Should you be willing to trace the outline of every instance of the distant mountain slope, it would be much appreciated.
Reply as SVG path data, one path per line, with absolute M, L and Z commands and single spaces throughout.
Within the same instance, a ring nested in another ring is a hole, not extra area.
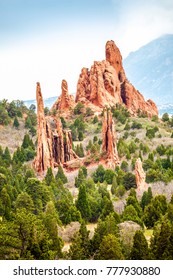
M 123 62 L 124 67 L 128 78 L 137 89 L 144 95 L 146 99 L 152 99 L 158 105 L 173 103 L 173 34 L 169 34 L 160 37 L 152 41 L 138 50 L 129 54 L 129 55 Z
M 59 97 L 55 96 L 57 97 L 52 97 L 44 99 L 44 107 L 48 107 L 50 109 L 57 99 Z M 24 101 L 24 102 L 27 107 L 30 107 L 31 104 L 38 105 L 36 103 L 36 99 L 32 99 L 34 100 L 30 100 Z

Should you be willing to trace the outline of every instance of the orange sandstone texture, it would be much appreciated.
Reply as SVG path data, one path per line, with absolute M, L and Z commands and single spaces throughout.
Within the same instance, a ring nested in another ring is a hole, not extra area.
M 102 130 L 102 152 L 105 153 L 106 157 L 106 165 L 107 163 L 108 167 L 113 168 L 119 164 L 119 160 L 116 143 L 116 133 L 114 129 L 114 122 L 112 118 L 112 114 L 110 110 L 105 110 L 104 113 L 103 123 Z
M 65 163 L 76 158 L 78 158 L 72 148 L 72 138 L 70 130 L 63 130 L 61 120 L 52 116 L 45 117 L 44 112 L 44 107 L 42 95 L 40 85 L 41 84 L 37 83 L 36 93 L 37 99 L 37 135 L 38 139 L 37 150 L 37 154 L 35 159 L 33 165 L 36 171 L 40 174 L 45 174 L 48 168 L 50 167 L 52 168 Z
M 65 115 L 70 112 L 69 111 L 75 107 L 74 95 L 69 95 L 68 89 L 68 85 L 66 80 L 62 80 L 61 87 L 61 94 L 58 99 L 54 104 L 52 107 L 51 111 L 54 110 L 60 111 L 60 113 Z
M 100 113 L 101 108 L 114 106 L 118 103 L 120 104 L 124 104 L 132 115 L 137 115 L 139 112 L 144 113 L 148 116 L 151 117 L 158 114 L 157 107 L 153 101 L 149 100 L 145 102 L 144 98 L 127 79 L 125 73 L 122 63 L 122 58 L 121 54 L 119 50 L 113 41 L 108 41 L 106 44 L 105 55 L 107 59 L 100 62 L 96 61 L 94 63 L 90 70 L 86 68 L 83 68 L 79 77 L 77 88 L 76 97 L 75 102 L 81 102 L 87 106 L 89 106 L 96 111 Z
M 35 159 L 33 163 L 35 169 L 38 173 L 42 173 L 48 169 L 49 167 L 53 167 L 53 162 L 52 143 L 52 136 L 50 130 L 49 124 L 46 121 L 44 113 L 44 105 L 41 90 L 40 83 L 37 83 L 36 89 L 37 109 L 37 136 L 38 140 L 37 149 L 37 154 Z
M 139 157 L 136 161 L 135 166 L 135 173 L 136 181 L 137 189 L 140 190 L 145 190 L 147 186 L 147 183 L 145 182 L 146 176 L 144 169 L 143 171 L 142 163 L 140 158 Z

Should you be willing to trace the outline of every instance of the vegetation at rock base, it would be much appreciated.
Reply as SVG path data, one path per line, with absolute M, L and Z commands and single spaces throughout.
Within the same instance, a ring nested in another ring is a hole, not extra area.
M 9 103 L 4 99 L 0 104 L 0 205 L 0 259 L 27 260 L 79 259 L 83 260 L 90 259 L 173 259 L 173 191 L 172 187 L 173 173 L 172 117 L 165 114 L 161 119 L 155 118 L 149 119 L 145 117 L 131 117 L 126 109 L 120 105 L 112 109 L 117 135 L 117 147 L 120 160 L 120 165 L 113 169 L 109 168 L 100 160 L 103 155 L 101 150 L 102 140 L 101 132 L 102 124 L 102 116 L 93 116 L 93 112 L 78 105 L 71 119 L 61 118 L 64 129 L 71 129 L 75 153 L 86 163 L 76 171 L 68 172 L 60 165 L 54 169 L 49 167 L 44 177 L 38 177 L 32 167 L 32 162 L 36 154 L 36 122 L 35 107 L 26 108 L 22 102 L 16 101 Z M 146 175 L 146 181 L 148 185 L 140 195 L 137 188 L 134 169 L 136 160 L 140 156 Z M 69 248 L 65 250 L 66 242 L 70 242 Z M 8 133 L 17 140 L 11 140 Z M 51 114 L 46 108 L 46 115 Z

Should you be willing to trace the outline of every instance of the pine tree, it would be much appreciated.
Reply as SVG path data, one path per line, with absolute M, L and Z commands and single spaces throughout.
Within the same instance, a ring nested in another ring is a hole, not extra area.
M 84 151 L 82 143 L 80 143 L 79 148 L 80 153 L 80 157 L 84 157 Z
M 86 259 L 85 254 L 84 247 L 82 245 L 82 238 L 80 234 L 79 233 L 75 233 L 77 234 L 75 235 L 73 240 L 70 246 L 70 248 L 68 254 L 69 258 L 72 260 L 84 260 Z
M 83 141 L 84 137 L 83 132 L 80 130 L 78 133 L 78 137 L 79 141 Z
M 77 198 L 76 202 L 76 206 L 77 208 L 80 212 L 82 217 L 85 221 L 89 221 L 91 215 L 91 211 L 89 206 L 88 199 L 86 191 L 86 186 L 82 184 L 81 184 L 79 188 L 78 198 Z
M 61 180 L 64 184 L 68 182 L 67 178 L 64 173 L 63 169 L 61 165 L 58 166 L 58 171 L 55 177 L 56 181 L 58 181 L 58 179 L 62 179 Z
M 75 187 L 79 188 L 81 184 L 83 184 L 85 181 L 85 177 L 83 173 L 83 170 L 80 168 L 78 172 L 78 176 L 76 177 L 75 178 Z
M 17 130 L 19 126 L 19 122 L 17 117 L 15 116 L 13 124 L 13 128 L 14 126 Z
M 121 246 L 118 240 L 114 235 L 110 234 L 109 234 L 105 236 L 104 237 L 100 245 L 98 253 L 96 257 L 96 259 L 103 260 L 122 260 L 124 259 L 124 255 L 123 257 Z
M 11 203 L 10 197 L 8 193 L 6 188 L 4 187 L 1 192 L 0 195 L 0 199 L 2 207 L 3 213 L 3 215 L 7 220 L 10 219 Z
M 56 252 L 56 256 L 61 257 L 62 257 L 62 249 L 63 243 L 61 239 L 59 238 L 58 233 L 58 225 L 61 225 L 61 223 L 57 212 L 56 211 L 54 204 L 52 201 L 48 202 L 46 206 L 46 210 L 44 214 L 43 220 L 49 236 L 53 243 L 51 247 L 53 251 L 54 249 Z
M 11 157 L 8 147 L 6 147 L 2 158 L 3 158 L 3 159 L 7 165 L 8 167 L 11 163 Z
M 103 219 L 111 213 L 115 212 L 114 211 L 113 205 L 111 200 L 106 196 L 104 196 L 103 199 L 102 203 L 103 205 L 102 211 L 100 217 L 102 219 Z
M 81 169 L 85 178 L 87 177 L 87 168 L 84 166 L 83 166 L 79 169 Z
M 34 145 L 32 139 L 31 140 L 29 134 L 25 134 L 22 145 L 23 148 L 25 149 L 29 147 L 30 147 L 34 149 Z
M 33 201 L 31 197 L 28 193 L 24 192 L 23 192 L 19 194 L 15 202 L 15 209 L 18 210 L 16 209 L 21 209 L 23 208 L 27 210 L 27 212 L 29 212 L 33 213 L 34 209 L 34 206 Z
M 134 236 L 133 246 L 130 254 L 130 258 L 133 260 L 147 260 L 149 256 L 148 244 L 144 235 L 142 231 L 141 230 L 137 230 Z
M 54 176 L 52 170 L 52 169 L 53 168 L 49 167 L 46 174 L 45 179 L 47 185 L 50 186 L 51 183 L 55 181 Z
M 30 117 L 28 116 L 25 121 L 25 128 L 29 128 L 28 129 L 32 127 L 32 123 Z
M 116 176 L 114 176 L 112 182 L 111 192 L 114 196 L 115 195 L 117 187 L 118 187 Z
M 86 225 L 84 221 L 82 221 L 81 224 L 79 231 L 79 233 L 81 236 L 82 246 L 84 250 L 84 252 L 86 259 L 89 257 L 89 249 L 90 245 L 89 236 L 89 231 L 87 229 Z

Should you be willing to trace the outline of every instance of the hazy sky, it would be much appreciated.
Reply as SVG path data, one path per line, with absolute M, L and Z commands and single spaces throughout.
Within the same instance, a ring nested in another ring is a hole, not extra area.
M 77 81 L 82 67 L 86 67 L 90 68 L 94 60 L 103 60 L 105 56 L 105 44 L 107 40 L 114 40 L 117 46 L 119 47 L 124 58 L 132 51 L 136 50 L 143 45 L 160 36 L 167 33 L 173 33 L 173 0 L 60 0 L 0 0 L 0 101 L 4 98 L 11 100 L 15 99 L 26 100 L 35 98 L 36 81 L 40 82 L 44 98 L 59 95 L 61 92 L 61 80 L 66 79 L 68 83 L 70 93 L 75 93 Z

